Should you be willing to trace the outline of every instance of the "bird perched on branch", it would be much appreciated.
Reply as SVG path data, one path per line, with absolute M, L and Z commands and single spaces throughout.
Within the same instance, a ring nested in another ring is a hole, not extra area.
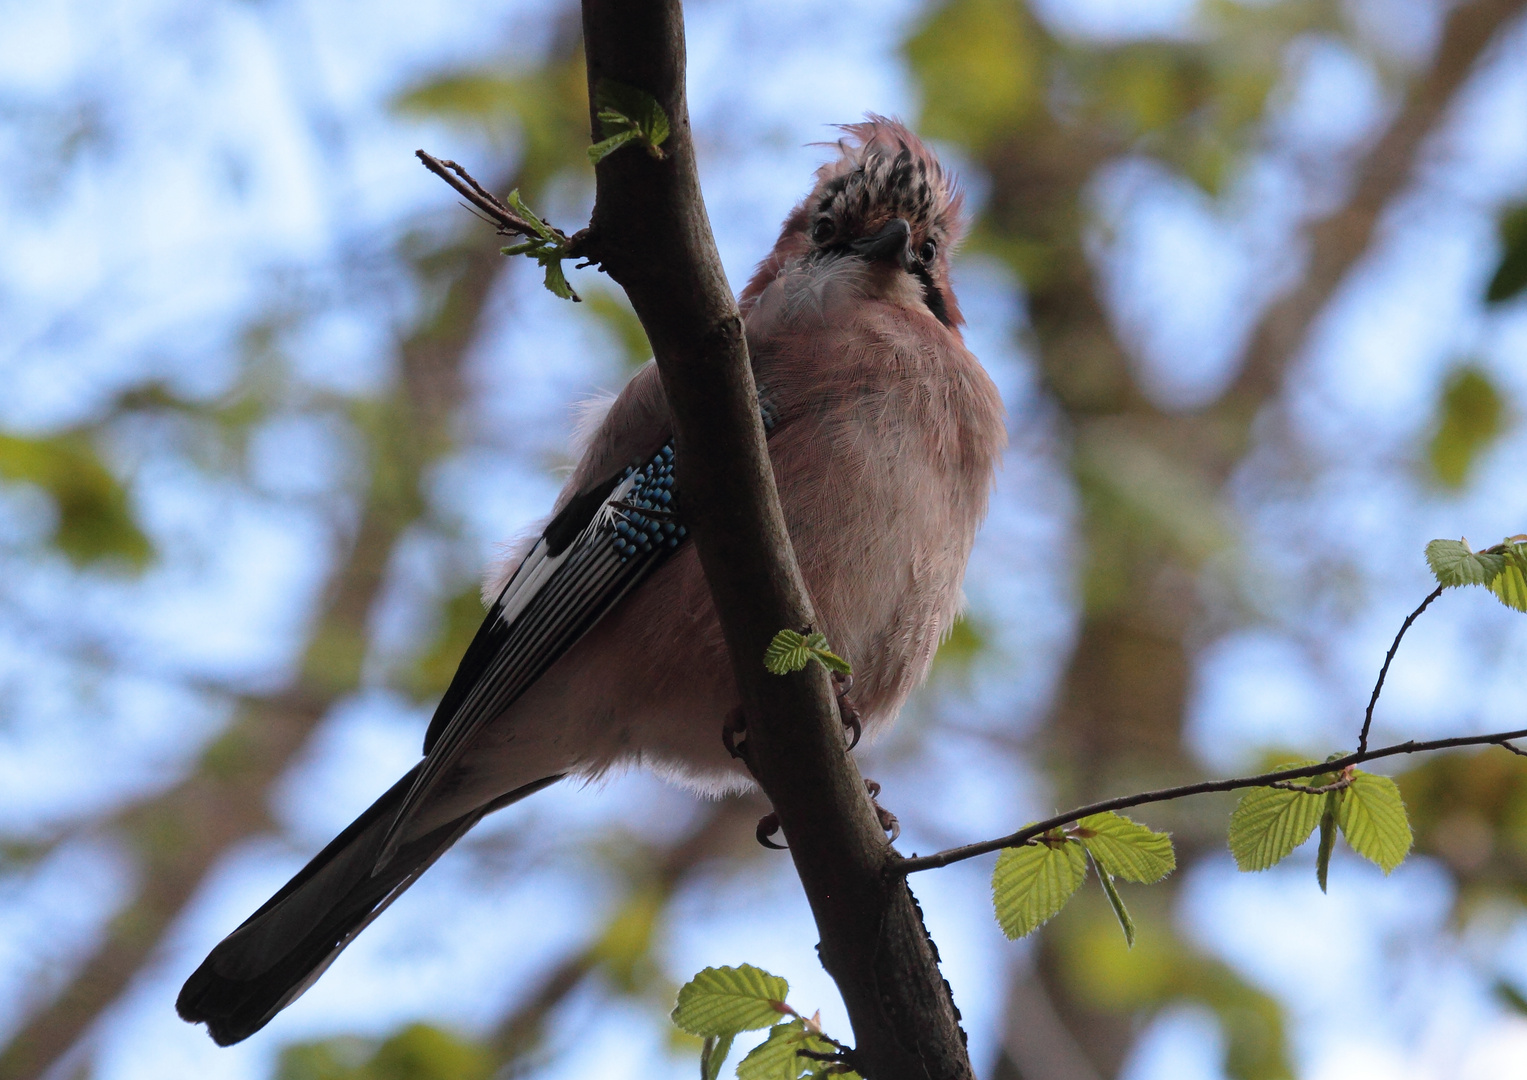
M 720 738 L 724 721 L 740 702 L 706 581 L 684 525 L 683 494 L 675 483 L 672 426 L 657 370 L 650 364 L 639 371 L 588 433 L 580 460 L 542 532 L 491 571 L 484 594 L 491 608 L 434 715 L 420 762 L 210 954 L 186 983 L 176 1005 L 184 1020 L 204 1023 L 220 1045 L 246 1039 L 301 994 L 368 923 L 482 817 L 568 776 L 589 778 L 638 762 L 697 789 L 718 794 L 752 782 Z M 822 631 L 855 671 L 853 704 L 870 732 L 890 721 L 922 678 L 960 603 L 961 581 L 1005 437 L 999 394 L 960 336 L 961 315 L 949 282 L 949 254 L 960 233 L 960 195 L 933 153 L 901 124 L 875 116 L 849 127 L 740 298 L 782 508 Z

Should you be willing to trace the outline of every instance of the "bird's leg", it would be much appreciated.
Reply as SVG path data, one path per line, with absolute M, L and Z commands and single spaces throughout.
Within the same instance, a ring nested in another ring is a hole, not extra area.
M 836 694 L 837 706 L 841 723 L 852 734 L 847 749 L 851 752 L 857 745 L 862 735 L 862 725 L 860 713 L 848 696 L 853 686 L 853 678 L 851 674 L 842 674 L 834 672 L 832 677 Z
M 731 758 L 742 760 L 751 769 L 747 755 L 746 742 L 737 742 L 737 736 L 746 732 L 746 718 L 742 708 L 738 706 L 730 711 L 724 720 L 721 735 L 723 744 Z
M 867 778 L 864 782 L 881 828 L 890 835 L 890 842 L 894 843 L 899 838 L 900 830 L 899 821 L 895 815 L 881 806 L 877 798 L 881 791 L 881 785 L 873 780 Z

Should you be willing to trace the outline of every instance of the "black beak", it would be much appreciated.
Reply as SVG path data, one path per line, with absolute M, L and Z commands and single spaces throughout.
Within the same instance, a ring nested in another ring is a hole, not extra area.
M 911 250 L 911 228 L 906 220 L 898 217 L 893 219 L 874 235 L 860 239 L 849 244 L 850 251 L 866 260 L 893 262 L 911 273 L 915 265 Z

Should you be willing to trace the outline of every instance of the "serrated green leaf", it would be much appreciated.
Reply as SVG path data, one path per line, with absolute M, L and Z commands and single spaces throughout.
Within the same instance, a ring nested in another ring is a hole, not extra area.
M 740 1032 L 765 1028 L 779 1019 L 788 990 L 788 981 L 751 965 L 744 964 L 737 967 L 712 967 L 704 969 L 679 991 L 676 1005 L 671 1015 L 673 1022 L 684 1031 L 704 1037 L 734 1035 Z
M 547 289 L 560 298 L 577 301 L 578 297 L 568 282 L 562 269 L 560 258 L 543 260 L 545 272 L 544 284 Z
M 765 653 L 764 662 L 766 669 L 773 674 L 781 675 L 800 670 L 810 661 L 812 654 L 805 637 L 798 632 L 787 628 L 778 632 L 771 641 Z
M 729 1035 L 707 1037 L 702 1048 L 701 1065 L 702 1080 L 716 1080 L 734 1041 L 734 1035 Z
M 556 233 L 537 215 L 526 206 L 520 196 L 518 189 L 513 189 L 507 197 L 507 203 L 524 221 L 532 227 L 540 238 L 548 243 L 555 244 L 558 240 Z
M 766 669 L 777 676 L 801 670 L 812 660 L 820 662 L 831 671 L 851 675 L 851 668 L 847 661 L 831 651 L 825 635 L 815 631 L 806 636 L 789 628 L 777 633 L 766 650 L 764 661 Z
M 1527 544 L 1517 543 L 1508 545 L 1504 556 L 1505 564 L 1501 571 L 1489 585 L 1491 591 L 1501 603 L 1517 611 L 1527 612 Z
M 835 1049 L 818 1035 L 807 1029 L 803 1020 L 798 1018 L 771 1028 L 767 1039 L 749 1052 L 737 1066 L 737 1080 L 796 1080 L 805 1072 L 815 1070 L 816 1063 L 811 1059 L 799 1056 L 799 1051 L 808 1050 L 819 1053 L 831 1053 Z
M 589 146 L 587 153 L 591 163 L 596 165 L 614 151 L 629 142 L 640 139 L 640 133 L 633 128 L 618 133 Z
M 1326 893 L 1330 858 L 1334 849 L 1336 833 L 1337 811 L 1342 793 L 1341 791 L 1333 791 L 1326 794 L 1320 821 L 1320 835 L 1317 853 L 1317 882 L 1322 892 Z
M 830 671 L 845 675 L 851 674 L 851 668 L 847 661 L 830 650 L 826 636 L 818 632 L 814 632 L 805 637 L 805 646 L 810 650 L 812 657 L 824 665 Z
M 1426 559 L 1438 583 L 1447 587 L 1457 587 L 1469 585 L 1489 585 L 1506 565 L 1502 555 L 1476 553 L 1471 550 L 1466 542 L 1439 539 L 1429 542 L 1426 548 Z
M 1228 844 L 1240 870 L 1247 872 L 1265 870 L 1281 861 L 1307 840 L 1319 822 L 1325 802 L 1324 797 L 1275 788 L 1254 788 L 1242 796 L 1230 820 Z M 1280 771 L 1316 764 L 1313 760 L 1281 764 L 1271 771 Z
M 653 158 L 661 159 L 665 156 L 660 147 L 670 134 L 670 125 L 667 115 L 654 97 L 639 89 L 608 79 L 600 79 L 596 87 L 594 100 L 599 108 L 597 116 L 606 139 L 596 146 L 601 147 L 615 139 L 619 139 L 594 158 L 594 148 L 590 148 L 590 157 L 596 163 L 627 142 L 639 140 Z
M 1111 875 L 1102 869 L 1095 857 L 1089 850 L 1088 857 L 1093 869 L 1096 873 L 1106 897 L 1125 936 L 1127 947 L 1132 948 L 1135 942 L 1136 930 L 1135 925 L 1114 883 Z
M 1398 786 L 1390 777 L 1355 771 L 1352 783 L 1346 790 L 1337 810 L 1338 823 L 1349 845 L 1360 855 L 1375 863 L 1387 874 L 1399 865 L 1411 849 L 1413 837 Z
M 997 921 L 1009 939 L 1017 939 L 1032 932 L 1060 911 L 1083 882 L 1086 872 L 1086 852 L 1078 842 L 1066 841 L 1053 847 L 1042 843 L 1004 850 L 999 856 L 992 878 L 993 902 Z
M 1117 813 L 1107 812 L 1080 819 L 1075 826 L 1074 835 L 1108 874 L 1138 883 L 1152 883 L 1160 880 L 1175 868 L 1175 856 L 1169 835 L 1149 828 Z

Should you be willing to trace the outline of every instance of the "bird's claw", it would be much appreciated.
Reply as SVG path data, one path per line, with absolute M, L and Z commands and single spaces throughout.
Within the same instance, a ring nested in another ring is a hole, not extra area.
M 772 811 L 759 819 L 756 829 L 755 836 L 759 843 L 764 847 L 776 850 L 787 850 L 787 845 L 776 843 L 770 838 L 781 829 L 781 823 L 777 813 Z
M 749 765 L 745 741 L 738 743 L 735 736 L 746 731 L 746 718 L 740 706 L 730 711 L 723 723 L 721 735 L 723 744 L 730 756 Z
M 859 711 L 848 696 L 853 686 L 853 674 L 842 674 L 834 672 L 832 676 L 836 692 L 836 698 L 840 719 L 845 729 L 852 733 L 846 752 L 852 751 L 858 744 L 862 735 L 862 720 Z
M 890 843 L 894 843 L 900 836 L 900 827 L 898 818 L 878 803 L 878 796 L 881 791 L 881 785 L 873 780 L 867 778 L 864 782 L 879 824 L 883 831 L 889 834 Z

